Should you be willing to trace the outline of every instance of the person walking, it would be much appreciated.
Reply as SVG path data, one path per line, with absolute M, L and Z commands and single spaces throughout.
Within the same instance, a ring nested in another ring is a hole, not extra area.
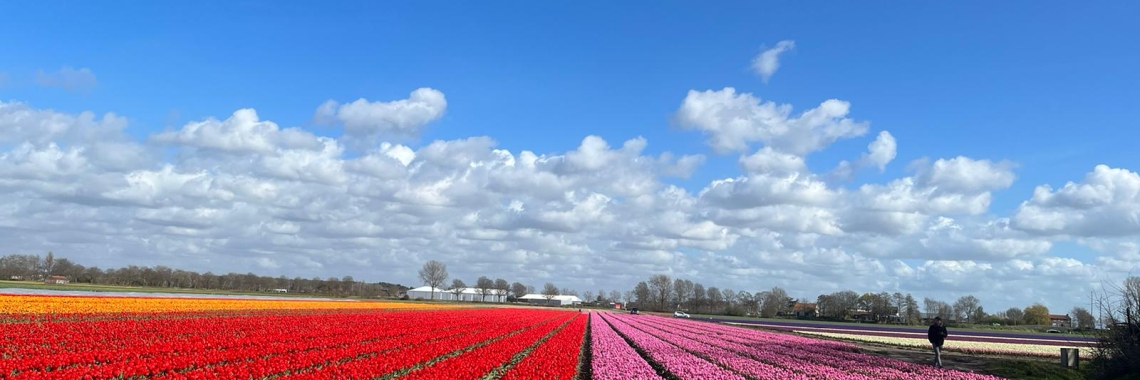
M 928 339 L 933 347 L 935 357 L 935 361 L 934 363 L 936 367 L 942 368 L 943 366 L 941 359 L 941 349 L 948 332 L 945 326 L 943 326 L 942 321 L 940 317 L 935 317 L 928 331 Z

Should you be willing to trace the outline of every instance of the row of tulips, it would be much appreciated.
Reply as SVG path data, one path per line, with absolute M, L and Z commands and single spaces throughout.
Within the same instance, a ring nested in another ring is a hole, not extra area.
M 514 357 L 555 331 L 560 329 L 571 319 L 578 316 L 572 313 L 569 318 L 559 318 L 528 329 L 519 333 L 507 336 L 475 349 L 469 350 L 453 357 L 448 357 L 438 362 L 410 373 L 400 379 L 413 380 L 438 379 L 446 378 L 475 379 L 483 377 L 505 363 L 510 363 Z
M 590 326 L 590 339 L 592 354 L 591 370 L 594 380 L 648 380 L 661 378 L 645 359 L 619 335 L 613 329 L 604 319 L 595 314 L 591 319 Z
M 654 321 L 629 318 L 626 322 L 633 327 L 674 343 L 688 351 L 728 369 L 754 379 L 793 379 L 800 380 L 814 378 L 845 378 L 847 374 L 840 370 L 829 367 L 805 365 L 810 364 L 797 361 L 776 361 L 766 352 L 743 345 L 712 341 L 704 335 L 676 329 L 671 326 L 666 328 Z M 798 372 L 787 368 L 796 365 Z M 777 362 L 784 365 L 778 366 L 771 364 Z
M 518 363 L 501 377 L 502 380 L 533 379 L 572 380 L 578 373 L 578 367 L 583 339 L 589 319 L 588 314 L 573 319 L 570 323 L 529 353 Z
M 606 316 L 626 336 L 643 333 L 672 344 L 695 356 L 700 357 L 748 378 L 757 379 L 880 379 L 994 379 L 993 377 L 943 369 L 938 369 L 860 353 L 849 344 L 743 329 L 721 325 L 649 316 Z M 701 378 L 674 372 L 680 379 Z
M 875 379 L 964 379 L 973 380 L 996 379 L 990 376 L 936 368 L 858 352 L 855 346 L 845 343 L 820 340 L 725 326 L 685 321 L 666 321 L 677 328 L 686 328 L 699 334 L 712 335 L 729 342 L 745 343 L 766 342 L 762 344 L 772 353 L 785 357 L 789 362 L 804 361 L 810 363 L 826 363 L 830 366 L 844 369 L 850 373 L 868 376 Z
M 956 340 L 952 339 L 946 341 L 943 347 L 945 350 L 973 354 L 1014 355 L 1046 357 L 1060 357 L 1060 346 L 1055 345 L 985 342 Z M 884 344 L 905 347 L 929 348 L 930 344 L 925 338 L 913 338 L 870 335 L 808 331 L 797 331 L 797 333 L 835 339 Z
M 315 346 L 311 342 L 296 349 L 279 347 L 263 355 L 243 358 L 207 366 L 203 366 L 187 371 L 167 372 L 163 377 L 182 379 L 193 379 L 262 378 L 287 375 L 316 370 L 350 361 L 380 356 L 396 355 L 401 352 L 435 344 L 448 339 L 486 333 L 487 329 L 467 319 L 473 316 L 456 313 L 457 315 L 431 320 L 416 322 L 411 320 L 378 329 L 387 331 L 380 334 L 376 332 L 345 333 L 337 337 L 334 345 L 322 344 Z M 317 340 L 324 341 L 325 337 Z
M 556 323 L 576 314 L 535 310 L 487 310 L 483 309 L 397 313 L 365 311 L 302 315 L 224 317 L 78 322 L 26 323 L 4 324 L 1 345 L 0 378 L 26 379 L 57 378 L 166 377 L 192 379 L 262 378 L 285 375 L 309 375 L 316 378 L 327 377 L 332 372 L 355 378 L 364 373 L 386 373 L 410 367 L 448 353 L 519 332 L 537 325 Z M 385 366 L 376 365 L 377 361 L 390 362 Z M 352 372 L 351 368 L 364 368 L 359 372 Z
M 682 379 L 704 379 L 715 380 L 724 379 L 739 380 L 745 378 L 736 373 L 693 355 L 688 349 L 694 349 L 691 341 L 683 339 L 663 339 L 633 327 L 629 322 L 630 316 L 626 315 L 611 314 L 603 317 L 620 334 L 626 338 L 648 355 L 650 359 L 659 364 L 668 372 Z M 647 316 L 648 318 L 659 319 L 659 317 Z
M 448 308 L 452 307 L 447 305 L 431 305 L 415 303 L 344 301 L 245 299 L 165 298 L 139 297 L 42 296 L 37 295 L 0 295 L 0 317 L 10 320 L 35 320 L 44 316 L 57 316 L 115 313 L 169 313 L 215 311 L 288 310 L 320 309 L 325 310 L 338 309 L 343 310 Z
M 138 369 L 175 370 L 212 362 L 229 362 L 248 357 L 262 356 L 273 348 L 294 349 L 291 345 L 310 346 L 315 343 L 344 344 L 358 340 L 362 332 L 374 334 L 373 339 L 379 339 L 392 334 L 394 327 L 401 327 L 401 319 L 389 313 L 368 314 L 316 315 L 300 317 L 278 316 L 211 318 L 189 318 L 173 320 L 148 320 L 51 323 L 39 324 L 11 324 L 5 326 L 4 355 L 11 359 L 2 362 L 0 372 L 22 371 L 33 372 L 42 368 L 65 369 L 74 367 L 78 369 L 97 367 L 110 368 L 128 363 L 136 364 Z M 433 312 L 442 321 L 461 321 L 461 316 L 444 312 Z M 441 328 L 450 328 L 455 324 L 440 324 Z M 186 356 L 188 350 L 196 355 Z
M 469 350 L 495 340 L 515 335 L 527 329 L 550 324 L 554 318 L 565 317 L 560 313 L 530 310 L 523 312 L 519 310 L 512 310 L 506 313 L 499 313 L 494 317 L 478 319 L 479 325 L 475 328 L 419 344 L 402 346 L 384 352 L 368 355 L 343 354 L 344 359 L 315 368 L 293 372 L 281 378 L 310 379 L 349 378 L 372 378 L 387 374 L 402 375 L 431 363 L 438 358 Z

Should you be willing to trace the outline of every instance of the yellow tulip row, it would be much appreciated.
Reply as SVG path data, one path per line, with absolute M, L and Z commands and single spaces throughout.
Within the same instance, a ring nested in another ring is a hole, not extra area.
M 943 350 L 975 354 L 1023 355 L 1028 356 L 1060 357 L 1060 346 L 1031 344 L 987 342 L 956 340 L 946 340 L 943 346 Z M 822 337 L 862 342 L 885 344 L 903 347 L 930 348 L 930 344 L 927 340 L 920 338 L 886 337 L 882 336 L 806 331 L 796 331 L 797 333 Z
M 224 299 L 190 298 L 99 297 L 71 296 L 46 296 L 0 295 L 0 315 L 61 314 L 134 313 L 263 310 L 379 309 L 403 309 L 446 308 L 452 306 L 402 302 L 311 300 Z

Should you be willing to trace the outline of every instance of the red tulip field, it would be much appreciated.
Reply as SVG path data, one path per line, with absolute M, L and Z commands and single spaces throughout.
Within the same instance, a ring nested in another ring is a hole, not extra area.
M 107 297 L 0 296 L 0 378 L 10 379 L 482 379 L 988 379 L 992 377 L 903 362 L 863 353 L 853 344 L 673 318 L 613 313 L 580 313 L 576 310 L 528 308 L 442 308 L 429 305 L 371 302 L 235 301 L 231 304 L 191 299 L 143 299 Z

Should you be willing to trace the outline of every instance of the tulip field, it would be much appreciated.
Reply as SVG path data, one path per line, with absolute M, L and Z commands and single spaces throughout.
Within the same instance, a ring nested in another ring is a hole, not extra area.
M 1060 350 L 1062 346 L 1047 344 L 1010 343 L 952 339 L 946 341 L 943 350 L 973 354 L 1010 355 L 1048 357 L 1060 357 Z M 795 331 L 802 334 L 852 341 L 884 344 L 904 347 L 927 348 L 931 344 L 924 338 L 902 337 L 810 331 Z M 1083 348 L 1088 346 L 1069 345 L 1063 347 Z
M 529 379 L 996 379 L 988 376 L 908 363 L 861 352 L 854 344 L 666 317 L 547 308 L 475 308 L 418 303 L 325 301 L 47 296 L 0 296 L 0 379 Z

